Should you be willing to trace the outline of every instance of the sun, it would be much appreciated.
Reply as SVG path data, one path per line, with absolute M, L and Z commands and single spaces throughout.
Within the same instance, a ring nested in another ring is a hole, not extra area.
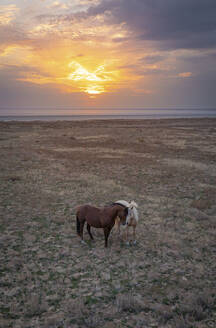
M 104 88 L 105 87 L 96 85 L 92 85 L 88 87 L 87 87 L 85 91 L 87 93 L 91 95 L 97 95 L 102 93 L 105 92 Z
M 105 66 L 103 65 L 98 66 L 95 70 L 91 71 L 90 71 L 79 63 L 74 61 L 73 61 L 68 64 L 69 68 L 73 70 L 68 76 L 68 80 L 71 80 L 77 82 L 78 86 L 79 86 L 80 90 L 90 95 L 98 95 L 103 93 L 106 92 L 105 86 L 105 82 L 112 81 L 112 72 L 106 72 L 105 70 Z
M 75 67 L 75 71 L 73 73 L 69 74 L 68 78 L 71 80 L 78 81 L 101 81 L 101 78 L 97 76 L 94 72 L 90 72 L 78 63 L 74 62 L 71 62 L 69 65 L 69 67 Z

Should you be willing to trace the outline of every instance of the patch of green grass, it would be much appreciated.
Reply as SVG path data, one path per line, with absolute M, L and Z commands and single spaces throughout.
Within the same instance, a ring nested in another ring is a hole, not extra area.
M 76 289 L 74 288 L 78 288 L 80 282 L 80 278 L 76 278 L 72 277 L 71 280 L 71 288 Z
M 36 216 L 31 219 L 33 223 L 34 222 L 36 221 L 39 225 L 40 223 L 40 226 L 46 229 L 49 229 L 50 227 L 50 219 L 49 219 L 44 216 Z
M 17 233 L 17 235 L 19 239 L 23 239 L 23 237 L 24 231 L 19 230 Z
M 98 299 L 94 297 L 90 296 L 86 296 L 84 303 L 86 305 L 92 305 L 98 303 Z
M 59 276 L 59 273 L 51 271 L 49 274 L 49 280 L 52 281 L 58 280 Z
M 55 308 L 59 306 L 61 299 L 60 298 L 56 298 L 54 299 L 48 301 L 48 302 L 50 306 L 54 306 Z
M 164 297 L 162 300 L 162 303 L 166 305 L 170 305 L 172 303 L 168 297 Z
M 0 224 L 0 233 L 4 233 L 6 229 L 6 226 L 2 224 Z
M 1 306 L 0 308 L 0 312 L 5 319 L 18 319 L 20 316 L 17 314 L 13 313 L 10 311 L 10 307 L 8 306 Z

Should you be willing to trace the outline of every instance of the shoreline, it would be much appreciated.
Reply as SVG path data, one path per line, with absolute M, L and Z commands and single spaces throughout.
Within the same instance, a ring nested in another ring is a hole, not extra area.
M 78 116 L 75 115 L 71 116 L 58 116 L 44 116 L 43 118 L 36 116 L 22 116 L 18 117 L 14 116 L 0 116 L 0 123 L 7 122 L 27 122 L 36 122 L 40 123 L 47 122 L 81 122 L 97 121 L 95 122 L 106 121 L 104 122 L 113 121 L 123 121 L 127 122 L 134 121 L 154 121 L 167 120 L 171 121 L 178 120 L 206 120 L 210 119 L 212 120 L 216 120 L 216 115 L 208 116 L 199 116 L 171 117 L 167 117 L 137 116 L 116 116 L 105 115 L 101 116 L 90 116 L 82 115 Z
M 106 109 L 102 110 L 96 109 L 89 109 L 65 110 L 63 107 L 62 111 L 58 111 L 54 108 L 51 113 L 45 109 L 43 110 L 45 111 L 33 109 L 16 111 L 11 110 L 0 110 L 0 121 L 73 121 L 96 120 L 138 120 L 136 119 L 143 120 L 153 119 L 156 120 L 161 119 L 165 119 L 208 118 L 216 118 L 216 109 L 148 109 L 138 109 L 130 110 L 126 108 L 124 109 Z

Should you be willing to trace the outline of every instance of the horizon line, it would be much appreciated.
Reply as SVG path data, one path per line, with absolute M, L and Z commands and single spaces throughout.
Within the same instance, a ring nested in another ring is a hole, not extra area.
M 28 110 L 26 109 L 33 110 L 44 110 L 42 109 L 51 110 L 53 109 L 58 110 L 68 110 L 72 111 L 85 110 L 132 110 L 130 111 L 137 110 L 189 110 L 204 110 L 202 109 L 214 110 L 216 109 L 216 105 L 215 107 L 209 107 L 205 106 L 199 107 L 191 106 L 193 107 L 188 106 L 180 107 L 171 107 L 173 106 L 165 107 L 79 107 L 59 106 L 39 106 L 41 107 L 33 106 L 34 107 L 28 106 L 14 106 L 8 107 L 6 106 L 2 107 L 4 106 L 0 107 L 0 111 L 3 110 Z

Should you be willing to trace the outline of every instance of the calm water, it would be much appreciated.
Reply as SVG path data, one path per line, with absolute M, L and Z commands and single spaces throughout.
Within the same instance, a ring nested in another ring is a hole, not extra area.
M 30 109 L 20 110 L 19 113 L 21 115 L 17 115 L 18 111 L 16 110 L 12 110 L 0 109 L 0 121 L 31 121 L 38 120 L 42 121 L 75 120 L 106 119 L 151 119 L 174 118 L 211 118 L 216 117 L 216 109 L 75 109 L 61 109 L 63 110 L 55 109 Z

